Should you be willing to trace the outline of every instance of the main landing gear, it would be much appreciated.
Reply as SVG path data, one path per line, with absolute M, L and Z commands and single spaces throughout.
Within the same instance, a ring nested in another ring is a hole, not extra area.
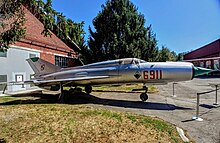
M 85 87 L 85 91 L 88 95 L 89 94 L 92 92 L 92 86 L 90 85 L 86 85 Z
M 65 97 L 66 95 L 71 93 L 72 91 L 73 93 L 73 89 L 69 89 L 71 90 L 67 93 L 68 92 L 64 92 L 63 87 L 63 82 L 60 82 L 60 94 L 58 100 L 60 103 L 64 103 L 65 101 Z M 92 86 L 90 85 L 86 85 L 85 87 L 85 91 L 88 95 L 89 94 L 92 92 Z
M 64 95 L 63 86 L 63 82 L 60 82 L 60 94 L 58 98 L 58 100 L 60 103 L 64 103 Z

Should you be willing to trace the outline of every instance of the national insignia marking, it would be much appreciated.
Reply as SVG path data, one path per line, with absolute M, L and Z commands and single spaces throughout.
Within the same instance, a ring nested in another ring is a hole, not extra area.
M 41 65 L 41 70 L 42 72 L 45 68 L 45 64 Z
M 141 75 L 139 71 L 137 71 L 134 75 L 135 78 L 138 79 L 142 76 Z

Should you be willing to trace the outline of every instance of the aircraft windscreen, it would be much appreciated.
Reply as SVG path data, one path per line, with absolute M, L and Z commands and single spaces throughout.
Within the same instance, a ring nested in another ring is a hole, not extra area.
M 134 58 L 128 58 L 124 59 L 121 59 L 120 62 L 122 64 L 133 64 L 146 63 L 146 61 Z
M 129 58 L 128 59 L 124 59 L 122 60 L 122 64 L 132 64 L 133 60 L 134 59 Z
M 140 60 L 140 63 L 148 63 L 146 61 L 142 60 Z

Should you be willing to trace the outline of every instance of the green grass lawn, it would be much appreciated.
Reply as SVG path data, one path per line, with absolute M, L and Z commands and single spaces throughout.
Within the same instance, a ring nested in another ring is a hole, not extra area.
M 129 113 L 115 112 L 108 110 L 92 108 L 86 105 L 74 105 L 50 103 L 39 104 L 27 104 L 27 102 L 21 102 L 27 100 L 36 100 L 36 98 L 31 99 L 31 97 L 0 97 L 0 142 L 50 142 L 100 142 L 162 142 L 181 143 L 182 141 L 177 132 L 174 126 L 160 119 L 137 115 Z M 17 99 L 20 102 L 16 102 Z

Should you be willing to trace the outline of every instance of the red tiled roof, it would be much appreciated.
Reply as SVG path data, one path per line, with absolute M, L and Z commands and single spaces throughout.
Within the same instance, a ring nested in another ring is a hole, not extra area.
M 199 48 L 184 55 L 184 60 L 196 59 L 201 58 L 206 58 L 211 56 L 211 57 L 219 55 L 217 54 L 220 53 L 220 39 L 217 40 L 212 42 L 204 46 Z
M 70 48 L 60 39 L 53 33 L 51 32 L 52 35 L 50 37 L 49 35 L 46 37 L 40 33 L 43 31 L 44 27 L 44 26 L 30 11 L 25 8 L 24 9 L 26 21 L 25 24 L 26 30 L 26 34 L 24 38 L 25 39 L 43 44 L 50 46 L 54 46 L 54 47 L 68 51 L 69 51 L 73 52 L 74 51 Z

